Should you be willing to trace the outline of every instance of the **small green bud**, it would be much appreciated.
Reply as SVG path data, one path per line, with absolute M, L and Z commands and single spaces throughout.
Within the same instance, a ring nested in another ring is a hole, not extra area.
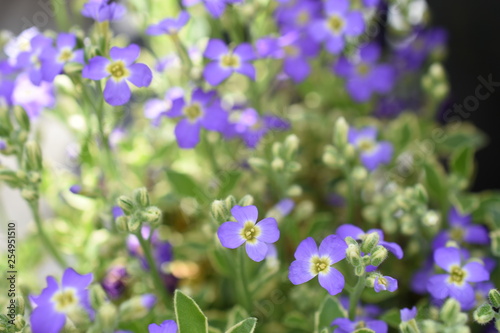
M 26 324 L 26 320 L 25 320 L 23 315 L 17 314 L 14 320 L 14 324 L 17 330 L 21 330 Z
M 253 204 L 254 203 L 254 199 L 252 195 L 247 194 L 239 201 L 238 205 L 243 206 L 248 206 Z
M 150 200 L 148 192 L 146 188 L 144 187 L 140 188 L 139 188 L 134 191 L 134 195 L 135 203 L 140 207 L 145 208 L 149 206 L 150 204 Z
M 428 194 L 425 188 L 422 184 L 418 184 L 414 187 L 415 191 L 415 195 L 418 200 L 422 203 L 427 203 L 428 201 Z
M 494 308 L 500 308 L 500 292 L 496 289 L 491 289 L 489 292 L 488 297 L 491 304 Z
M 29 132 L 28 132 L 24 130 L 19 130 L 13 133 L 14 134 L 12 138 L 13 141 L 19 144 L 25 144 L 28 139 Z
M 233 195 L 229 195 L 224 201 L 225 201 L 226 206 L 228 210 L 232 209 L 233 207 L 237 205 L 237 201 L 235 197 Z
M 28 181 L 34 184 L 37 184 L 41 182 L 41 177 L 40 173 L 35 171 L 36 172 L 29 172 L 27 175 Z
M 16 312 L 19 314 L 24 315 L 25 311 L 25 302 L 24 297 L 20 296 L 17 296 L 16 299 L 16 306 L 17 304 Z
M 264 172 L 268 170 L 269 166 L 268 162 L 262 158 L 252 157 L 248 159 L 248 163 L 253 170 L 259 172 Z
M 42 168 L 42 156 L 41 152 L 40 147 L 37 142 L 33 141 L 30 141 L 25 144 L 25 152 L 26 164 L 29 170 L 34 171 L 40 171 Z
M 140 215 L 141 214 L 135 214 L 128 219 L 128 230 L 133 233 L 137 231 L 141 226 L 143 221 L 141 217 L 137 215 Z
M 24 130 L 28 132 L 30 131 L 30 120 L 27 114 L 22 108 L 18 107 L 14 109 L 14 115 L 20 127 Z
M 333 142 L 335 146 L 341 149 L 345 148 L 348 142 L 348 138 L 349 126 L 344 117 L 339 117 L 341 118 L 338 118 L 334 125 Z
M 378 266 L 384 261 L 385 261 L 388 255 L 388 252 L 386 248 L 380 245 L 377 245 L 373 251 L 371 255 L 371 264 L 374 266 Z
M 353 238 L 349 236 L 347 236 L 344 240 L 349 246 L 350 244 L 358 246 L 358 242 Z
M 484 303 L 476 309 L 473 313 L 473 317 L 476 322 L 482 325 L 487 323 L 491 321 L 494 317 L 495 316 L 495 312 L 490 304 L 486 303 Z
M 38 192 L 34 190 L 29 188 L 26 188 L 21 190 L 21 195 L 26 201 L 31 202 L 38 200 L 39 196 L 38 197 Z
M 360 184 L 364 183 L 368 175 L 367 169 L 361 166 L 357 166 L 353 168 L 352 172 L 352 176 L 354 181 Z
M 282 153 L 283 147 L 283 145 L 279 142 L 274 142 L 272 146 L 272 153 L 274 157 L 278 157 L 282 156 L 281 151 Z
M 405 322 L 401 322 L 399 327 L 402 333 L 420 333 L 420 330 L 417 323 L 415 319 L 411 319 L 410 321 Z
M 17 172 L 10 170 L 5 169 L 1 169 L 0 172 L 0 181 L 3 181 L 10 184 L 15 185 L 15 187 L 16 187 L 20 186 L 21 182 L 21 179 L 17 176 Z
M 290 186 L 287 191 L 287 195 L 291 197 L 297 197 L 301 195 L 303 191 L 302 192 L 302 187 L 299 187 L 301 186 L 295 184 L 295 185 Z
M 126 321 L 132 321 L 140 319 L 146 316 L 150 310 L 153 305 L 154 307 L 154 298 L 152 301 L 150 300 L 151 296 L 147 295 L 143 295 L 141 296 L 136 296 L 122 303 L 119 308 L 119 317 Z
M 125 216 L 120 216 L 116 218 L 115 223 L 117 230 L 121 232 L 128 232 L 128 221 L 129 217 Z
M 116 307 L 113 303 L 109 302 L 105 302 L 99 309 L 97 314 L 98 318 L 99 321 L 102 326 L 103 332 L 106 332 L 111 331 L 116 327 L 117 323 L 118 316 L 118 311 Z
M 355 267 L 355 272 L 354 272 L 356 276 L 363 276 L 361 275 L 365 274 L 365 266 L 361 266 L 363 265 Z
M 371 261 L 371 257 L 368 255 L 364 255 L 362 258 L 362 262 L 364 266 L 366 266 L 370 265 Z
M 92 307 L 96 309 L 102 306 L 107 300 L 107 296 L 104 290 L 100 284 L 92 284 L 90 287 L 90 300 Z
M 366 235 L 362 243 L 361 247 L 361 251 L 365 253 L 371 253 L 378 244 L 380 237 L 380 236 L 377 232 L 373 232 L 371 233 Z
M 285 140 L 284 144 L 285 150 L 285 157 L 290 160 L 295 154 L 297 152 L 299 145 L 299 140 L 297 136 L 293 134 L 288 136 Z
M 301 164 L 300 163 L 295 161 L 292 161 L 288 163 L 287 167 L 289 172 L 295 173 L 300 171 L 302 168 Z
M 117 199 L 117 203 L 119 207 L 123 210 L 126 215 L 132 215 L 135 210 L 136 209 L 134 203 L 131 198 L 130 198 L 127 196 L 121 196 Z
M 500 256 L 500 228 L 499 230 L 491 231 L 489 235 L 491 240 L 491 249 L 494 255 L 496 256 Z
M 459 302 L 452 298 L 449 298 L 444 304 L 441 309 L 440 314 L 440 319 L 447 325 L 455 323 L 457 318 L 460 313 L 461 308 Z
M 362 266 L 362 262 L 360 252 L 359 246 L 356 244 L 357 245 L 351 244 L 349 244 L 346 250 L 346 257 L 349 262 L 355 267 Z
M 327 146 L 324 153 L 322 157 L 324 164 L 331 168 L 336 169 L 338 169 L 342 167 L 345 163 L 345 159 L 335 147 L 331 146 Z
M 271 166 L 274 171 L 278 171 L 278 172 L 283 170 L 285 165 L 285 163 L 283 159 L 278 157 L 279 158 L 274 158 L 271 164 Z
M 438 226 L 440 222 L 440 214 L 433 210 L 430 210 L 426 212 L 422 220 L 424 225 L 428 227 L 432 227 L 434 228 Z
M 226 201 L 220 200 L 216 200 L 212 202 L 211 207 L 211 214 L 214 220 L 220 223 L 226 221 L 227 221 L 228 215 L 229 215 L 229 211 L 225 202 Z
M 149 223 L 154 227 L 156 227 L 160 225 L 162 220 L 162 213 L 160 209 L 158 207 L 154 206 L 150 206 L 141 212 L 141 216 L 145 222 Z

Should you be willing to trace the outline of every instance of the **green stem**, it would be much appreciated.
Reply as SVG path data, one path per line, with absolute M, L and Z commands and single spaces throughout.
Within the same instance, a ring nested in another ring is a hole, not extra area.
M 359 302 L 362 293 L 365 287 L 366 273 L 363 274 L 363 275 L 359 277 L 358 281 L 350 295 L 349 302 L 349 318 L 351 321 L 355 319 L 356 315 L 357 306 Z
M 159 293 L 162 300 L 167 309 L 171 308 L 171 304 L 168 297 L 168 293 L 163 283 L 159 272 L 156 268 L 156 263 L 152 255 L 150 243 L 144 239 L 141 233 L 141 229 L 136 233 L 136 234 L 145 255 L 151 274 L 155 288 L 157 293 Z
M 29 204 L 33 216 L 38 230 L 38 234 L 40 237 L 44 245 L 48 250 L 52 256 L 63 269 L 68 267 L 64 259 L 57 249 L 53 244 L 45 232 L 39 212 L 38 201 L 31 201 Z
M 68 31 L 70 26 L 68 18 L 68 11 L 66 5 L 66 1 L 55 0 L 51 0 L 53 11 L 58 28 L 62 31 Z
M 241 281 L 241 285 L 242 289 L 241 289 L 243 296 L 243 305 L 245 309 L 250 313 L 252 309 L 252 302 L 245 270 L 245 262 L 246 258 L 244 249 L 245 248 L 241 247 L 238 249 L 239 255 L 237 262 L 238 266 L 237 269 L 239 276 L 239 281 Z

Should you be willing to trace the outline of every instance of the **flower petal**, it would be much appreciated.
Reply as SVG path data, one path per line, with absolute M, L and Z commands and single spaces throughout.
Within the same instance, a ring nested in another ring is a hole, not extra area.
M 219 105 L 215 105 L 205 110 L 206 111 L 200 121 L 203 127 L 209 130 L 216 131 L 223 131 L 227 127 L 228 123 L 228 113 Z
M 66 288 L 67 287 L 72 287 L 76 289 L 82 290 L 87 288 L 91 283 L 93 278 L 93 274 L 91 273 L 83 275 L 78 274 L 73 268 L 67 268 L 64 272 L 61 283 L 62 287 Z
M 319 255 L 318 248 L 316 243 L 312 237 L 309 237 L 305 239 L 298 245 L 294 255 L 297 260 L 300 260 L 309 262 L 310 258 L 315 255 Z
M 219 62 L 212 62 L 208 64 L 207 64 L 203 72 L 203 75 L 206 81 L 213 86 L 216 86 L 222 82 L 226 79 L 232 74 L 232 70 L 227 68 L 224 68 L 219 65 Z
M 461 259 L 460 256 L 460 250 L 456 248 L 452 247 L 441 248 L 437 249 L 434 253 L 434 260 L 437 265 L 445 270 L 449 272 L 452 265 L 456 265 L 460 266 Z
M 347 237 L 351 237 L 356 240 L 360 239 L 365 233 L 363 230 L 356 226 L 349 224 L 346 224 L 339 226 L 336 231 L 335 234 L 339 236 L 339 238 L 343 240 Z
M 140 52 L 140 48 L 138 45 L 134 44 L 130 44 L 129 46 L 123 48 L 119 47 L 112 47 L 110 51 L 110 57 L 114 60 L 121 60 L 127 65 L 129 65 L 133 63 L 139 56 Z
M 73 49 L 76 45 L 76 37 L 74 34 L 68 33 L 60 33 L 57 38 L 57 47 L 58 49 L 67 48 Z
M 365 24 L 363 16 L 361 12 L 358 11 L 354 11 L 346 15 L 346 23 L 345 34 L 349 36 L 358 36 L 362 34 L 365 28 Z
M 106 66 L 111 62 L 108 59 L 100 56 L 98 56 L 89 60 L 89 62 L 83 69 L 82 73 L 82 77 L 93 80 L 99 80 L 104 78 L 110 75 L 106 70 Z
M 189 119 L 182 119 L 175 128 L 175 133 L 178 144 L 180 148 L 187 149 L 193 148 L 199 143 L 200 139 L 200 134 L 201 126 L 199 122 L 192 123 Z
M 280 236 L 280 233 L 276 219 L 270 217 L 262 220 L 255 225 L 261 229 L 261 233 L 257 238 L 257 239 L 266 243 L 272 243 L 277 242 Z
M 110 78 L 107 82 L 103 93 L 105 101 L 110 105 L 117 106 L 125 104 L 129 101 L 131 96 L 131 92 L 127 82 L 124 80 L 118 81 L 114 81 L 116 80 Z
M 489 244 L 490 240 L 488 232 L 486 226 L 480 225 L 471 225 L 465 227 L 464 238 L 464 239 L 467 243 L 474 244 Z
M 239 68 L 235 69 L 235 71 L 250 78 L 250 79 L 255 80 L 256 76 L 256 73 L 255 68 L 252 64 L 248 63 L 242 63 Z
M 246 242 L 246 251 L 249 257 L 253 260 L 257 262 L 259 262 L 265 259 L 268 249 L 268 248 L 267 244 L 258 240 L 257 239 L 255 243 Z
M 292 284 L 296 285 L 304 283 L 312 279 L 315 275 L 310 270 L 311 265 L 310 261 L 296 260 L 291 263 L 289 269 L 289 273 L 288 277 Z
M 377 333 L 387 333 L 388 331 L 388 324 L 381 320 L 369 320 L 367 321 L 366 322 L 366 326 L 367 328 L 372 330 Z
M 470 262 L 465 265 L 464 265 L 462 269 L 466 271 L 467 273 L 465 280 L 471 282 L 480 282 L 489 280 L 490 276 L 490 274 L 482 264 L 478 262 Z
M 223 55 L 227 53 L 228 53 L 228 48 L 227 46 L 222 40 L 218 39 L 211 39 L 208 43 L 208 44 L 203 55 L 208 59 L 217 60 Z
M 344 240 L 336 235 L 329 235 L 322 241 L 319 247 L 319 253 L 320 257 L 324 256 L 328 256 L 332 261 L 332 263 L 336 263 L 346 257 L 346 253 L 347 245 Z
M 133 84 L 138 87 L 145 87 L 149 86 L 152 80 L 152 73 L 148 66 L 144 64 L 140 63 L 131 64 L 128 68 L 130 72 L 130 76 L 126 79 L 129 81 Z
M 402 259 L 404 255 L 402 248 L 396 243 L 383 241 L 379 241 L 379 244 L 385 247 L 390 252 L 394 254 L 397 259 Z
M 434 297 L 438 299 L 442 299 L 448 296 L 449 294 L 449 286 L 446 281 L 448 279 L 448 275 L 446 274 L 441 274 L 432 277 L 428 280 L 427 285 L 427 289 L 432 295 Z
M 326 274 L 319 273 L 318 278 L 320 285 L 328 291 L 330 295 L 336 295 L 342 291 L 345 283 L 344 276 L 336 269 L 331 266 L 329 272 Z
M 256 206 L 242 206 L 236 205 L 231 209 L 231 213 L 234 218 L 240 223 L 244 223 L 249 221 L 253 223 L 256 223 L 258 216 L 258 211 Z
M 234 249 L 242 245 L 246 241 L 240 234 L 243 227 L 243 223 L 229 221 L 224 223 L 218 228 L 217 233 L 219 239 L 222 245 L 227 248 Z
M 448 220 L 451 226 L 463 226 L 471 224 L 472 220 L 471 215 L 465 214 L 464 215 L 460 213 L 460 212 L 456 207 L 452 207 L 449 212 L 448 215 Z
M 253 48 L 251 44 L 247 43 L 243 43 L 239 45 L 233 50 L 234 54 L 238 55 L 241 60 L 246 61 L 251 61 L 256 59 L 256 56 Z
M 472 302 L 474 301 L 474 291 L 472 287 L 472 286 L 465 282 L 462 286 L 458 286 L 454 284 L 450 284 L 449 287 L 449 296 L 454 298 L 459 301 L 462 306 L 463 307 L 467 306 Z
M 62 313 L 57 312 L 54 308 L 52 304 L 47 304 L 43 306 L 37 306 L 33 311 L 30 317 L 31 329 L 33 333 L 57 333 L 61 331 L 64 325 L 66 320 L 66 316 Z

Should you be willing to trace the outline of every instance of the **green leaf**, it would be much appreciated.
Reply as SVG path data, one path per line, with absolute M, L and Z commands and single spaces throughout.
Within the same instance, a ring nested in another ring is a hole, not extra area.
M 203 313 L 200 308 L 192 298 L 186 295 L 179 290 L 175 291 L 174 299 L 175 315 L 179 333 L 191 333 L 195 332 L 199 333 L 208 332 L 208 321 L 206 317 Z
M 227 323 L 227 328 L 225 329 L 228 329 L 233 326 L 242 321 L 246 318 L 248 317 L 248 313 L 241 305 L 237 305 L 230 311 Z
M 440 202 L 445 202 L 447 197 L 446 180 L 446 176 L 441 166 L 436 163 L 424 163 L 425 178 L 426 188 L 428 189 L 430 196 L 435 198 Z
M 208 201 L 210 200 L 203 190 L 202 190 L 192 178 L 185 174 L 177 172 L 173 170 L 167 170 L 166 172 L 168 180 L 174 192 L 178 195 L 184 197 L 193 197 L 197 199 Z
M 346 311 L 339 302 L 336 297 L 331 296 L 327 295 L 318 310 L 315 314 L 315 328 L 314 332 L 317 333 L 325 328 L 329 329 L 332 321 L 338 318 L 343 318 L 347 316 Z
M 474 166 L 474 149 L 469 146 L 464 146 L 455 150 L 451 156 L 450 161 L 450 165 L 451 171 L 469 183 L 473 174 Z
M 209 327 L 208 330 L 209 333 L 221 333 L 223 332 L 219 329 L 214 327 Z
M 309 321 L 311 320 L 302 313 L 297 311 L 292 311 L 288 313 L 287 313 L 284 318 L 283 323 L 286 327 L 294 329 L 300 329 L 305 331 L 310 332 L 310 327 L 312 326 L 312 322 Z
M 248 318 L 242 321 L 241 321 L 227 330 L 226 333 L 253 333 L 255 329 L 257 323 L 257 319 L 255 318 Z
M 400 318 L 400 310 L 395 308 L 392 309 L 384 313 L 380 318 L 380 319 L 384 321 L 390 326 L 398 330 L 401 319 Z

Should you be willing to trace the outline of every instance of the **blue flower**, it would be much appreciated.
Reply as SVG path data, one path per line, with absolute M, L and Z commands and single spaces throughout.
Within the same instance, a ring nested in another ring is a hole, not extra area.
M 348 139 L 350 144 L 351 144 L 359 151 L 362 164 L 370 171 L 375 170 L 379 165 L 390 163 L 393 153 L 393 147 L 391 143 L 386 141 L 376 141 L 377 135 L 377 129 L 373 127 L 366 127 L 362 129 L 349 128 Z

